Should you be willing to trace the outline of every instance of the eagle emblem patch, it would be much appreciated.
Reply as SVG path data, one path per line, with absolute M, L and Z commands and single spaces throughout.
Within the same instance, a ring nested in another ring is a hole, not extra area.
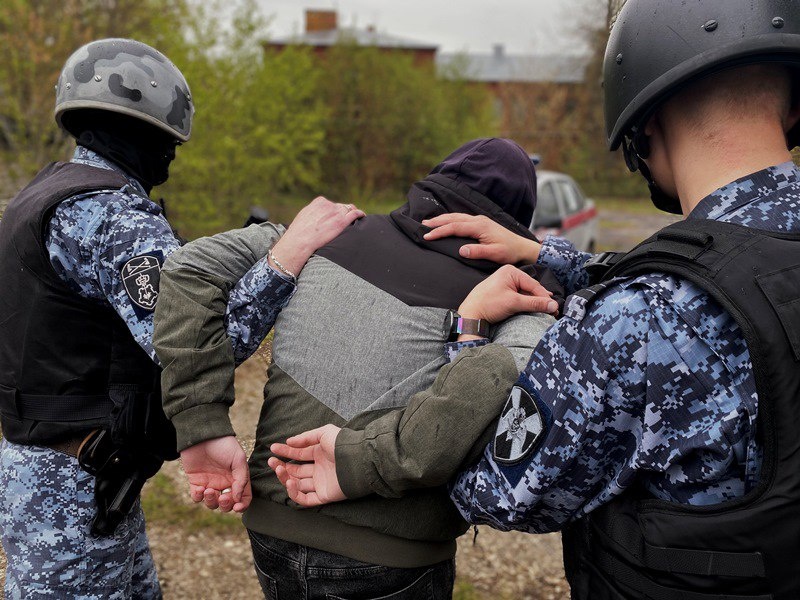
M 132 258 L 124 264 L 121 270 L 121 276 L 125 290 L 138 314 L 142 311 L 151 313 L 155 308 L 159 292 L 160 272 L 160 262 L 157 256 L 143 255 Z
M 494 440 L 493 457 L 500 464 L 513 464 L 517 463 L 526 457 L 534 447 L 545 429 L 542 415 L 536 403 L 530 395 L 523 387 L 517 385 L 513 387 L 501 414 Z

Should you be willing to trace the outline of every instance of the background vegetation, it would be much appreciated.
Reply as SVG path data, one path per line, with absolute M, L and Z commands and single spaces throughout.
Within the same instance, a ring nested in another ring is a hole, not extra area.
M 439 78 L 431 66 L 419 67 L 410 56 L 359 47 L 345 40 L 323 58 L 300 46 L 281 52 L 265 51 L 262 42 L 268 34 L 269 19 L 260 13 L 255 0 L 230 0 L 235 8 L 232 24 L 220 24 L 221 0 L 3 0 L 0 4 L 0 44 L 5 50 L 5 60 L 0 61 L 0 208 L 45 162 L 68 158 L 74 144 L 52 123 L 53 88 L 65 58 L 84 42 L 103 37 L 134 37 L 161 49 L 183 71 L 192 89 L 197 110 L 192 140 L 179 149 L 169 182 L 152 194 L 166 198 L 170 220 L 189 238 L 241 225 L 252 206 L 265 206 L 274 220 L 289 222 L 302 203 L 319 194 L 381 210 L 400 203 L 408 186 L 459 144 L 476 137 L 501 134 L 488 89 L 465 82 L 458 72 Z M 584 7 L 586 25 L 577 20 L 575 45 L 593 49 L 584 84 L 570 90 L 542 85 L 535 94 L 509 89 L 507 94 L 517 94 L 514 131 L 533 131 L 531 150 L 543 154 L 546 168 L 569 171 L 591 195 L 641 196 L 644 188 L 639 178 L 629 176 L 620 158 L 607 153 L 603 127 L 600 70 L 614 0 L 574 0 Z

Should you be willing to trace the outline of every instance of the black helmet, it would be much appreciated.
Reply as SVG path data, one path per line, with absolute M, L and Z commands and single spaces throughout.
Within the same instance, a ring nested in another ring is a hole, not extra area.
M 777 62 L 800 67 L 800 2 L 789 0 L 691 0 L 687 2 L 672 0 L 629 0 L 620 12 L 612 29 L 604 60 L 605 113 L 608 144 L 612 150 L 617 149 L 625 136 L 651 114 L 658 105 L 689 82 L 728 68 L 756 63 Z M 790 138 L 800 143 L 799 130 L 792 130 Z
M 789 0 L 628 0 L 618 15 L 612 29 L 604 60 L 604 85 L 606 129 L 609 148 L 615 151 L 625 140 L 634 141 L 638 138 L 645 151 L 634 152 L 627 142 L 623 145 L 628 165 L 634 171 L 640 167 L 653 188 L 652 179 L 636 155 L 646 154 L 646 142 L 641 132 L 647 120 L 665 100 L 693 81 L 726 69 L 750 64 L 772 62 L 800 67 L 800 2 Z M 676 200 L 667 198 L 656 189 L 654 199 L 658 207 L 671 212 L 681 212 Z M 800 124 L 789 132 L 790 147 L 800 144 Z

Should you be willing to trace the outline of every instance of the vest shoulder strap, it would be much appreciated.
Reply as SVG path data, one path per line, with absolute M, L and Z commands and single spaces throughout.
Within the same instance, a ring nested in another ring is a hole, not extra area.
M 779 237 L 800 239 L 796 234 L 783 234 L 755 229 L 740 225 L 710 220 L 686 220 L 671 225 L 661 230 L 626 254 L 619 255 L 605 261 L 602 266 L 608 266 L 598 280 L 603 281 L 624 275 L 629 276 L 646 272 L 659 271 L 653 266 L 666 267 L 672 272 L 681 271 L 703 273 L 707 275 L 714 276 L 737 256 L 762 239 Z

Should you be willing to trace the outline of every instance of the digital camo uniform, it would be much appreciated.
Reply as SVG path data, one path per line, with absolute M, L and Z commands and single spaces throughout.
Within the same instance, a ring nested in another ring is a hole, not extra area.
M 587 310 L 581 297 L 573 296 L 568 302 L 564 318 L 546 333 L 520 377 L 521 390 L 505 406 L 494 443 L 490 444 L 478 464 L 461 474 L 451 486 L 451 497 L 467 520 L 505 530 L 515 529 L 533 532 L 555 531 L 626 491 L 635 481 L 658 499 L 694 505 L 710 505 L 744 495 L 757 481 L 762 456 L 756 437 L 757 399 L 751 361 L 740 329 L 731 316 L 699 288 L 674 276 L 654 274 L 616 280 Z M 738 180 L 706 197 L 687 218 L 724 221 L 771 231 L 800 232 L 800 171 L 789 162 Z M 589 257 L 562 240 L 547 238 L 539 259 L 572 291 L 589 281 L 582 267 Z
M 144 520 L 138 501 L 112 537 L 90 537 L 89 524 L 94 514 L 94 478 L 80 469 L 74 457 L 46 448 L 13 444 L 4 439 L 0 453 L 0 518 L 3 546 L 16 559 L 8 566 L 5 591 L 8 598 L 28 597 L 38 593 L 45 597 L 115 598 L 156 597 L 161 594 L 144 530 Z M 140 183 L 128 176 L 129 188 L 78 195 L 59 204 L 50 221 L 45 243 L 55 272 L 78 294 L 102 304 L 110 304 L 124 320 L 138 344 L 157 362 L 152 343 L 153 311 L 158 293 L 160 264 L 180 245 L 158 206 L 148 199 Z M 254 352 L 293 293 L 294 284 L 271 269 L 260 268 L 242 278 L 232 291 L 224 319 L 238 363 Z M 119 171 L 118 167 L 92 151 L 78 146 L 72 161 Z M 131 590 L 119 584 L 131 580 Z
M 49 226 L 47 247 L 54 268 L 61 278 L 80 295 L 103 302 L 109 302 L 125 321 L 137 342 L 153 359 L 157 360 L 152 344 L 153 312 L 158 285 L 158 268 L 154 272 L 145 264 L 145 277 L 137 276 L 141 260 L 155 259 L 159 267 L 167 256 L 180 246 L 159 206 L 150 200 L 136 180 L 129 177 L 131 189 L 77 196 L 61 203 L 55 211 Z M 233 288 L 225 316 L 225 323 L 237 357 L 241 361 L 253 353 L 268 332 L 279 311 L 288 302 L 295 285 L 273 269 L 260 269 L 249 273 Z M 72 161 L 100 168 L 117 169 L 113 164 L 92 151 L 78 146 Z M 253 303 L 254 296 L 263 299 L 260 303 Z
M 94 512 L 94 478 L 79 467 L 77 460 L 66 454 L 40 447 L 15 445 L 4 441 L 0 455 L 0 488 L 4 489 L 4 497 L 18 500 L 3 503 L 0 517 L 5 551 L 17 557 L 13 568 L 7 568 L 4 595 L 7 599 L 31 598 L 82 598 L 95 600 L 160 597 L 160 590 L 146 535 L 143 513 L 137 503 L 112 536 L 94 538 L 89 535 L 89 522 Z

